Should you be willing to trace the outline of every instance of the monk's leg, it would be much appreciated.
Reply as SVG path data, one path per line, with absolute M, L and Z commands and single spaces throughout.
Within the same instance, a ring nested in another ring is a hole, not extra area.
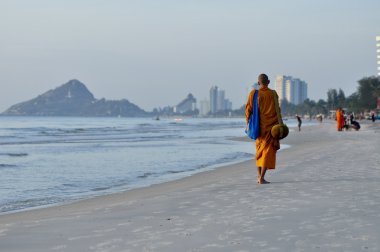
M 257 182 L 260 183 L 261 174 L 262 168 L 261 167 L 257 167 L 258 178 Z
M 262 167 L 261 172 L 259 183 L 262 184 L 266 184 L 271 183 L 265 180 L 265 176 L 267 169 L 268 168 Z

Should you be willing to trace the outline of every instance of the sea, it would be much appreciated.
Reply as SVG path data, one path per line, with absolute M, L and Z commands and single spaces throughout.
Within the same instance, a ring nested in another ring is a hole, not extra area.
M 237 141 L 233 138 L 245 136 L 245 118 L 162 118 L 158 120 L 150 118 L 127 118 L 41 117 L 0 117 L 0 214 L 21 211 L 65 203 L 97 196 L 119 192 L 182 178 L 200 172 L 217 168 L 224 165 L 252 159 L 255 151 L 254 142 Z M 288 120 L 288 126 L 296 126 L 295 120 Z

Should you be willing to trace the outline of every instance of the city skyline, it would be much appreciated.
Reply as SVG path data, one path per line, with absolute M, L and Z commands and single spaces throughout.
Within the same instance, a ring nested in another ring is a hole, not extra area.
M 209 95 L 209 111 L 212 115 L 220 111 L 229 110 L 233 109 L 232 108 L 232 104 L 230 100 L 226 98 L 226 94 L 225 90 L 219 89 L 219 87 L 217 86 L 213 86 L 210 88 Z M 207 111 L 203 108 L 199 109 L 202 111 Z M 202 103 L 199 105 L 202 106 Z
M 201 99 L 207 98 L 207 89 L 213 85 L 222 86 L 236 109 L 246 102 L 246 87 L 255 83 L 260 73 L 266 73 L 272 81 L 269 87 L 274 88 L 275 75 L 286 73 L 307 80 L 309 87 L 309 98 L 314 100 L 325 99 L 329 88 L 342 89 L 347 96 L 355 92 L 360 78 L 378 75 L 375 39 L 380 33 L 379 1 L 371 0 L 363 2 L 349 1 L 272 1 L 195 1 L 187 2 L 168 0 L 157 2 L 147 0 L 135 1 L 70 0 L 64 1 L 37 0 L 32 2 L 24 0 L 14 1 L 0 1 L 0 31 L 2 35 L 0 42 L 0 67 L 2 71 L 0 77 L 0 111 L 4 111 L 12 105 L 24 101 L 73 79 L 81 80 L 92 90 L 95 97 L 111 99 L 127 99 L 147 111 L 170 104 L 175 104 L 189 93 Z

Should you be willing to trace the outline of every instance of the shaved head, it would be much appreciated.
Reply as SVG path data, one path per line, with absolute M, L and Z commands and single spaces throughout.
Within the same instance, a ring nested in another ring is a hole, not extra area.
M 268 76 L 265 74 L 263 73 L 258 76 L 258 80 L 259 84 L 266 85 L 268 85 L 270 82 Z

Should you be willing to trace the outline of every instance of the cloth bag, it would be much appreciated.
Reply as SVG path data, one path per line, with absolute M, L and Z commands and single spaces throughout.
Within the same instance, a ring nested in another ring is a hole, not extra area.
M 256 140 L 258 137 L 260 133 L 260 123 L 258 105 L 258 90 L 253 91 L 255 92 L 253 96 L 253 109 L 248 121 L 248 123 L 245 132 L 251 139 Z
M 279 140 L 283 139 L 288 135 L 289 131 L 289 130 L 286 124 L 284 124 L 279 110 L 278 98 L 276 92 L 275 94 L 275 90 L 272 90 L 274 98 L 276 111 L 278 120 L 278 124 L 274 125 L 271 129 L 271 133 L 272 137 Z

